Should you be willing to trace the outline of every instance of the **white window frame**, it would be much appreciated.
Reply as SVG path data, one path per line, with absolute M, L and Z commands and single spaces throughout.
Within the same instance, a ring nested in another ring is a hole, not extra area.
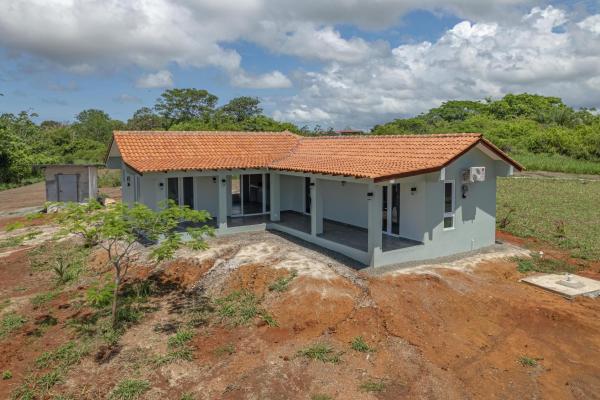
M 444 180 L 443 193 L 443 215 L 442 226 L 444 231 L 449 231 L 455 229 L 455 218 L 456 198 L 455 194 L 456 190 L 455 180 Z M 452 184 L 451 205 L 451 212 L 446 212 L 445 206 L 446 202 L 446 192 L 445 188 L 448 183 Z M 447 218 L 452 218 L 452 227 L 444 227 L 444 220 Z

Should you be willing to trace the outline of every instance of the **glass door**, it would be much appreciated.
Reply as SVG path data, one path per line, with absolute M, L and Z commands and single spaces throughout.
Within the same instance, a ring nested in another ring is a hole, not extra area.
M 194 209 L 194 192 L 193 188 L 194 184 L 194 180 L 193 177 L 183 177 L 183 205 L 187 206 L 191 209 Z
M 305 210 L 304 210 L 306 214 L 310 214 L 311 212 L 311 202 L 310 183 L 310 179 L 309 177 L 305 177 L 304 181 L 304 185 L 305 205 Z
M 400 184 L 391 184 L 383 187 L 382 190 L 382 231 L 387 234 L 397 236 L 400 234 Z

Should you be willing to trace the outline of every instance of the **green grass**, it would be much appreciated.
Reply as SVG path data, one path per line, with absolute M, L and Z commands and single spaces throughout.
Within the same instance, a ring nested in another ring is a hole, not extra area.
M 538 364 L 538 359 L 525 356 L 521 356 L 518 361 L 521 365 L 525 367 L 536 367 Z
M 195 400 L 195 397 L 190 393 L 184 393 L 180 398 L 180 400 Z
M 189 361 L 193 361 L 193 351 L 188 345 L 194 335 L 193 331 L 185 330 L 181 330 L 168 338 L 167 345 L 169 351 L 164 355 L 156 357 L 154 361 L 157 365 L 163 365 L 168 364 L 177 360 Z
M 499 228 L 520 237 L 533 237 L 570 252 L 573 257 L 592 260 L 600 260 L 600 211 L 600 181 L 590 181 L 520 178 L 502 178 L 498 180 L 497 203 L 497 219 Z
M 185 330 L 180 330 L 175 334 L 170 337 L 169 338 L 167 343 L 169 348 L 173 349 L 182 347 L 187 345 L 192 339 L 194 335 L 193 331 Z
M 547 171 L 582 174 L 600 174 L 600 161 L 581 160 L 556 154 L 546 154 L 540 153 L 536 154 L 530 153 L 511 153 L 511 156 L 521 163 L 527 170 L 536 171 Z
M 34 308 L 35 309 L 36 309 L 54 299 L 58 296 L 59 292 L 55 291 L 49 291 L 51 292 L 42 293 L 35 296 L 31 299 L 31 303 Z
M 293 270 L 292 270 L 290 274 L 287 276 L 281 277 L 279 278 L 269 286 L 269 290 L 272 291 L 283 292 L 287 290 L 290 283 L 293 279 L 297 277 L 297 271 Z
M 370 379 L 360 384 L 359 388 L 363 391 L 365 392 L 374 393 L 379 393 L 384 392 L 386 388 L 386 383 L 381 380 L 376 380 Z
M 328 344 L 322 343 L 318 343 L 306 348 L 298 351 L 298 355 L 305 357 L 312 360 L 317 360 L 325 363 L 326 362 L 337 364 L 341 361 L 342 352 L 336 352 L 334 348 Z
M 351 348 L 356 351 L 361 352 L 374 352 L 375 350 L 368 345 L 362 336 L 357 336 L 352 340 L 351 344 Z
M 257 317 L 261 317 L 269 326 L 277 326 L 276 321 L 259 305 L 259 299 L 253 293 L 246 291 L 235 291 L 227 296 L 216 300 L 217 312 L 222 320 L 226 321 L 235 326 L 242 325 L 246 325 Z
M 12 378 L 12 372 L 10 370 L 6 370 L 2 372 L 2 380 L 7 380 Z
M 549 273 L 561 273 L 565 272 L 574 273 L 583 268 L 583 266 L 579 267 L 568 263 L 562 260 L 558 260 L 545 257 L 543 259 L 536 255 L 535 255 L 531 258 L 517 258 L 517 270 L 522 273 L 534 272 Z
M 132 400 L 139 399 L 143 393 L 150 389 L 150 385 L 148 381 L 142 380 L 127 379 L 122 381 L 114 388 L 109 397 L 110 400 Z
M 12 312 L 4 315 L 0 323 L 0 339 L 4 338 L 14 331 L 20 328 L 27 320 L 22 316 L 16 313 Z
M 24 228 L 25 226 L 25 224 L 21 221 L 16 221 L 11 223 L 10 223 L 5 226 L 5 230 L 6 232 L 10 232 L 17 229 Z
M 332 400 L 334 399 L 330 396 L 325 394 L 314 394 L 316 395 L 311 396 L 311 400 Z

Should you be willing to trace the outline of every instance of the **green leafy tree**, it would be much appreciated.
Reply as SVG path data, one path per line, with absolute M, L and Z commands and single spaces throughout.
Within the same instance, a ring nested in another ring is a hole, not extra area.
M 197 119 L 206 120 L 211 116 L 215 109 L 218 97 L 205 90 L 188 88 L 189 89 L 176 89 L 165 90 L 157 101 L 154 108 L 163 119 L 167 128 L 173 124 Z
M 122 129 L 125 125 L 120 121 L 112 120 L 108 114 L 101 110 L 93 109 L 89 109 L 81 112 L 75 117 L 76 121 L 73 127 L 75 130 L 77 137 L 89 139 L 102 143 L 108 143 L 114 130 Z
M 23 179 L 31 175 L 33 160 L 30 155 L 30 151 L 24 140 L 17 136 L 13 131 L 0 126 L 0 183 L 18 183 Z
M 144 107 L 139 109 L 133 114 L 132 118 L 127 121 L 127 129 L 130 130 L 141 130 L 139 131 L 157 130 L 161 129 L 163 127 L 164 123 L 163 119 L 158 115 L 154 113 L 152 109 L 147 107 Z
M 221 108 L 224 114 L 232 117 L 234 121 L 239 122 L 244 121 L 248 119 L 262 114 L 263 109 L 259 106 L 261 101 L 255 97 L 242 96 L 234 98 Z
M 83 204 L 74 204 L 69 206 L 71 210 L 59 221 L 68 230 L 73 228 L 73 233 L 78 234 L 83 230 L 93 233 L 100 247 L 106 251 L 109 264 L 113 267 L 114 277 L 114 286 L 112 302 L 112 318 L 113 326 L 117 325 L 118 294 L 123 282 L 131 265 L 138 261 L 144 252 L 141 241 L 156 242 L 150 254 L 150 258 L 158 262 L 171 258 L 176 250 L 185 245 L 193 249 L 204 249 L 208 246 L 205 241 L 205 236 L 213 234 L 213 227 L 203 224 L 210 219 L 210 214 L 205 211 L 200 211 L 178 206 L 172 201 L 155 211 L 144 205 L 137 203 L 130 207 L 122 203 L 117 203 L 101 209 Z M 182 222 L 190 222 L 201 226 L 187 228 L 188 241 L 184 241 L 180 233 L 176 230 Z

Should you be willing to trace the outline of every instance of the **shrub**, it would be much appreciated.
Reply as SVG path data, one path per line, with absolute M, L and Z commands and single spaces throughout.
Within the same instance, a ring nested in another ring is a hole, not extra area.
M 106 308 L 111 305 L 112 300 L 113 296 L 114 287 L 114 283 L 110 282 L 105 284 L 101 287 L 97 284 L 93 285 L 89 287 L 86 293 L 87 302 L 93 307 L 98 309 L 102 309 Z

